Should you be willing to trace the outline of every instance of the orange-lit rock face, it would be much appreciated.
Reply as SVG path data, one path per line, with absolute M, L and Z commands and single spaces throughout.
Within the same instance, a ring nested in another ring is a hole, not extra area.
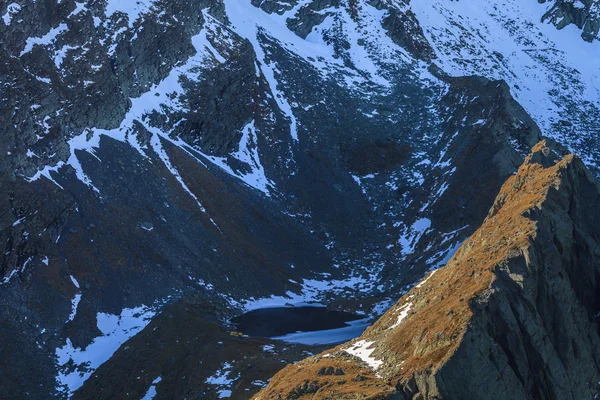
M 336 398 L 388 398 L 416 398 L 536 398 L 580 398 L 596 394 L 598 350 L 600 343 L 594 318 L 599 303 L 594 293 L 600 271 L 598 240 L 600 236 L 597 205 L 600 198 L 598 187 L 579 159 L 571 155 L 559 161 L 548 143 L 540 142 L 519 171 L 504 184 L 485 222 L 463 245 L 445 267 L 431 274 L 408 293 L 358 339 L 328 352 L 288 367 L 274 377 L 271 384 L 256 399 L 299 398 L 321 399 Z M 339 397 L 332 397 L 333 380 L 328 376 L 326 382 L 315 372 L 330 366 L 347 365 L 347 369 L 365 368 L 369 384 L 358 385 L 349 379 L 335 386 Z M 290 397 L 296 386 L 315 380 L 312 392 Z M 354 349 L 362 342 L 364 351 L 357 353 Z

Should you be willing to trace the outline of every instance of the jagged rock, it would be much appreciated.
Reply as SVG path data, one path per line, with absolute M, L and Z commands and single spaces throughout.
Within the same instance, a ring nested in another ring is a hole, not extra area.
M 430 61 L 435 58 L 435 52 L 427 40 L 419 23 L 415 15 L 409 7 L 410 1 L 408 0 L 397 1 L 393 2 L 389 0 L 369 0 L 368 3 L 381 10 L 387 10 L 387 15 L 384 17 L 382 26 L 386 30 L 389 37 L 397 44 L 412 54 L 415 58 L 427 61 Z
M 310 34 L 314 28 L 324 22 L 327 17 L 334 15 L 333 13 L 324 11 L 328 8 L 333 7 L 339 7 L 341 4 L 341 0 L 317 0 L 311 2 L 299 9 L 297 13 L 291 18 L 287 20 L 287 24 L 288 28 L 301 37 L 305 39 Z
M 432 273 L 412 290 L 358 339 L 283 370 L 255 399 L 275 399 L 298 374 L 308 380 L 315 368 L 341 360 L 349 353 L 360 355 L 355 363 L 371 369 L 381 383 L 397 388 L 399 398 L 416 399 L 468 398 L 487 399 L 573 399 L 592 398 L 598 394 L 600 340 L 596 315 L 600 307 L 598 288 L 600 284 L 600 186 L 576 156 L 568 155 L 562 159 L 554 152 L 552 143 L 545 141 L 537 145 L 516 174 L 504 184 L 485 222 L 458 251 L 445 267 Z M 325 399 L 327 394 L 318 392 L 310 399 Z M 363 388 L 351 388 L 353 394 L 361 396 Z
M 338 376 L 341 375 L 345 375 L 344 369 L 340 368 L 336 368 L 329 366 L 331 367 L 323 367 L 318 371 L 318 375 L 322 376 L 325 375 L 334 375 Z
M 562 29 L 572 24 L 576 25 L 582 32 L 582 38 L 590 43 L 596 40 L 600 40 L 599 34 L 600 30 L 600 1 L 596 0 L 556 0 L 550 9 L 546 12 L 542 18 L 543 21 L 548 21 L 557 26 L 558 29 Z M 540 2 L 547 2 L 544 0 L 540 0 Z
M 283 1 L 277 0 L 251 0 L 252 5 L 256 7 L 260 7 L 264 11 L 268 13 L 275 13 L 282 14 L 287 11 L 289 11 L 298 4 L 299 0 L 287 0 Z

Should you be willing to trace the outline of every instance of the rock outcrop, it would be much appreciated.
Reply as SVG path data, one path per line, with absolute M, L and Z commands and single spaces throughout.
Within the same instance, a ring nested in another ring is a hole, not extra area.
M 279 399 L 355 399 L 577 399 L 592 398 L 599 393 L 600 340 L 597 318 L 600 302 L 598 291 L 600 283 L 600 187 L 577 156 L 569 155 L 560 160 L 549 142 L 543 141 L 536 146 L 516 175 L 508 178 L 483 224 L 463 245 L 445 267 L 432 273 L 415 287 L 358 339 L 284 369 L 273 378 L 269 386 L 256 396 L 256 400 Z M 353 374 L 349 377 L 318 374 L 321 369 L 342 366 Z M 309 397 L 297 393 L 306 382 L 313 388 Z
M 371 0 L 367 2 L 378 9 L 386 11 L 386 15 L 382 21 L 383 27 L 393 42 L 405 49 L 413 56 L 417 59 L 428 61 L 436 58 L 435 53 L 425 36 L 421 27 L 415 15 L 410 8 L 410 1 L 406 0 L 394 2 L 387 0 Z
M 549 21 L 556 25 L 558 29 L 562 29 L 572 24 L 576 25 L 582 32 L 582 38 L 589 42 L 600 39 L 599 33 L 600 29 L 600 2 L 596 0 L 557 0 L 551 8 L 543 17 L 543 21 Z

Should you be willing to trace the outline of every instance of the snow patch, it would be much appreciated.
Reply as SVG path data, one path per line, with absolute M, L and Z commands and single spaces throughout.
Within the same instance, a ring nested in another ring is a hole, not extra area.
M 254 48 L 259 63 L 258 67 L 268 82 L 271 92 L 280 109 L 290 121 L 290 132 L 294 141 L 298 141 L 298 133 L 297 120 L 293 113 L 292 108 L 284 93 L 280 92 L 279 83 L 276 76 L 276 69 L 275 65 L 267 60 L 267 56 L 259 39 L 261 32 L 267 27 L 267 31 L 274 37 L 278 39 L 289 39 L 295 36 L 285 25 L 282 21 L 277 20 L 274 16 L 264 13 L 259 9 L 251 5 L 249 1 L 229 0 L 224 0 L 227 15 L 239 35 L 250 41 Z
M 80 288 L 80 286 L 77 280 L 71 275 L 70 274 L 70 278 L 75 287 L 78 289 Z
M 188 59 L 186 63 L 173 69 L 165 79 L 137 98 L 131 98 L 132 105 L 119 127 L 112 130 L 94 129 L 88 130 L 68 141 L 71 153 L 66 163 L 62 161 L 53 166 L 46 166 L 27 180 L 31 182 L 44 177 L 61 187 L 51 176 L 51 172 L 56 172 L 66 165 L 70 165 L 74 169 L 79 180 L 100 194 L 100 192 L 85 173 L 77 156 L 77 151 L 85 151 L 95 156 L 95 150 L 100 146 L 100 138 L 104 135 L 121 142 L 128 143 L 138 151 L 142 157 L 147 158 L 146 149 L 141 147 L 134 132 L 135 122 L 139 123 L 152 134 L 150 141 L 150 147 L 180 184 L 183 190 L 194 199 L 203 212 L 207 212 L 200 201 L 187 185 L 165 151 L 163 141 L 180 148 L 203 165 L 202 158 L 214 163 L 238 179 L 268 195 L 273 183 L 267 178 L 258 153 L 258 140 L 253 121 L 243 128 L 239 149 L 232 156 L 248 164 L 251 168 L 250 172 L 233 171 L 226 163 L 224 158 L 211 157 L 200 152 L 180 139 L 171 138 L 170 134 L 152 126 L 148 119 L 148 115 L 155 111 L 163 112 L 165 108 L 175 111 L 183 110 L 179 97 L 184 91 L 180 82 L 180 77 L 185 76 L 192 80 L 198 79 L 198 67 L 204 66 L 209 60 L 226 61 L 214 48 L 207 37 L 207 31 L 216 29 L 214 25 L 218 23 L 204 10 L 205 26 L 200 33 L 192 38 L 192 43 L 197 50 L 196 54 Z M 111 0 L 108 9 L 113 12 L 136 9 L 150 5 L 151 1 L 132 3 L 131 8 L 123 2 Z
M 68 30 L 67 24 L 63 23 L 56 27 L 52 29 L 45 35 L 41 37 L 31 37 L 27 39 L 26 44 L 24 50 L 20 54 L 21 57 L 31 51 L 35 45 L 43 45 L 41 46 L 52 44 L 56 40 L 57 36 Z
M 280 307 L 293 307 L 320 304 L 325 293 L 342 293 L 348 289 L 352 289 L 364 292 L 372 290 L 375 284 L 375 272 L 369 278 L 357 276 L 350 277 L 346 279 L 342 280 L 333 279 L 329 280 L 305 279 L 302 284 L 300 293 L 296 293 L 288 291 L 285 296 L 273 296 L 266 298 L 256 299 L 252 298 L 242 301 L 240 305 L 244 308 L 246 312 L 258 309 Z
M 400 237 L 398 242 L 402 248 L 402 254 L 405 255 L 412 254 L 416 246 L 421 238 L 425 233 L 431 226 L 431 220 L 425 218 L 421 218 L 413 223 L 411 227 Z
M 12 3 L 7 6 L 7 10 L 5 14 L 2 17 L 3 20 L 6 26 L 10 26 L 14 16 L 21 10 L 21 6 L 16 3 Z
M 230 376 L 232 372 L 232 365 L 226 361 L 223 366 L 221 370 L 216 371 L 214 375 L 206 379 L 206 383 L 217 386 L 219 398 L 227 398 L 231 397 L 232 393 L 232 386 L 237 378 L 235 375 L 232 379 Z
M 371 356 L 375 349 L 374 346 L 372 349 L 371 346 L 375 343 L 371 341 L 361 340 L 352 345 L 352 346 L 343 350 L 346 352 L 359 358 L 375 371 L 383 364 L 383 361 L 378 360 Z
M 76 315 L 78 306 L 80 302 L 82 295 L 81 293 L 77 293 L 73 299 L 72 300 L 72 309 L 68 319 L 67 322 L 73 321 Z
M 156 1 L 157 0 L 108 0 L 106 4 L 106 13 L 107 17 L 111 17 L 114 13 L 119 12 L 123 13 L 127 16 L 130 27 L 133 27 L 134 22 L 138 20 L 140 16 L 149 12 Z
M 160 383 L 163 379 L 161 377 L 157 377 L 152 383 L 152 384 L 144 396 L 141 400 L 153 400 L 157 393 L 156 390 L 156 384 Z
M 153 310 L 145 306 L 123 310 L 119 316 L 105 313 L 97 313 L 97 326 L 103 335 L 95 338 L 93 342 L 84 349 L 74 347 L 70 339 L 66 339 L 66 344 L 56 349 L 56 354 L 59 373 L 56 378 L 59 389 L 64 391 L 69 396 L 85 382 L 95 370 L 112 356 L 122 344 L 142 330 L 150 321 L 155 314 Z
M 397 320 L 389 329 L 393 329 L 400 325 L 402 322 L 408 315 L 413 305 L 412 303 L 408 303 L 404 305 L 399 309 L 399 313 L 397 319 Z
M 428 276 L 424 279 L 418 284 L 414 287 L 417 288 L 421 288 L 437 271 L 438 270 L 433 270 L 435 271 L 431 271 Z
M 227 158 L 211 156 L 201 153 L 204 157 L 230 174 L 237 177 L 250 186 L 261 191 L 270 197 L 269 188 L 274 188 L 274 183 L 266 177 L 265 170 L 261 163 L 258 151 L 258 140 L 254 120 L 242 129 L 242 137 L 240 141 L 238 151 L 230 155 L 251 167 L 250 172 L 240 171 L 235 171 L 227 164 Z
M 549 136 L 568 146 L 570 150 L 582 154 L 588 164 L 598 165 L 598 159 L 592 154 L 598 150 L 590 147 L 588 140 L 582 140 L 580 132 L 599 133 L 600 127 L 596 119 L 588 117 L 600 110 L 600 40 L 589 43 L 581 39 L 581 31 L 574 24 L 559 30 L 553 25 L 541 23 L 543 16 L 554 3 L 516 0 L 492 0 L 484 2 L 476 0 L 462 0 L 458 3 L 441 0 L 422 0 L 411 3 L 411 7 L 438 56 L 437 64 L 446 72 L 454 76 L 479 75 L 496 80 L 503 79 L 510 85 L 512 94 L 540 126 L 544 135 Z M 563 119 L 573 124 L 572 129 L 557 129 Z

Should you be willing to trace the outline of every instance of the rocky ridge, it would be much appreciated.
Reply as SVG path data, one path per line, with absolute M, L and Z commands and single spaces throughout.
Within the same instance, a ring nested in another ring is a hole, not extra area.
M 600 282 L 600 223 L 599 216 L 600 186 L 577 157 L 569 155 L 561 159 L 553 151 L 553 145 L 545 141 L 537 145 L 517 173 L 504 184 L 483 225 L 463 245 L 445 267 L 433 272 L 416 286 L 358 339 L 286 368 L 275 376 L 268 387 L 254 399 L 354 399 L 366 394 L 368 398 L 403 399 L 477 398 L 482 399 L 573 399 L 592 398 L 600 392 L 598 386 L 600 347 L 597 315 L 600 304 L 597 293 Z M 324 375 L 318 372 L 331 367 L 346 368 L 351 374 L 346 377 Z M 294 394 L 308 381 L 313 389 L 299 396 Z

